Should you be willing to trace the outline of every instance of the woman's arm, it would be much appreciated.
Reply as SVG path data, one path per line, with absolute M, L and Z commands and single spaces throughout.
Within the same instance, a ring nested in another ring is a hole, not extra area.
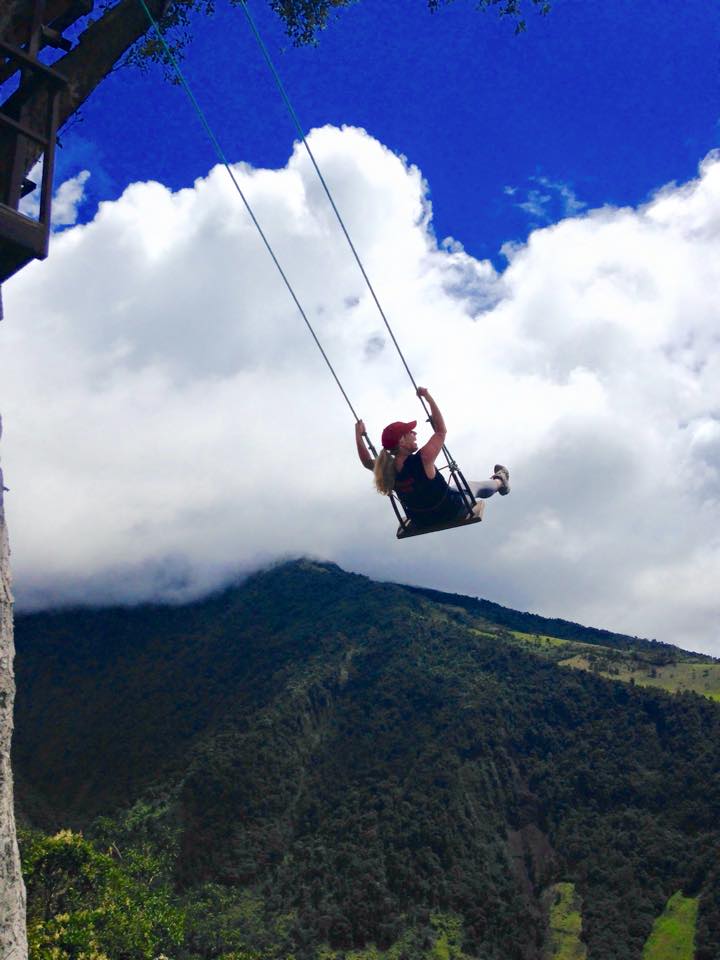
M 364 422 L 362 420 L 358 420 L 355 425 L 355 433 L 357 453 L 363 466 L 369 470 L 373 470 L 375 462 L 365 444 L 363 438 L 366 433 Z
M 419 451 L 428 479 L 433 479 L 436 473 L 435 462 L 443 447 L 447 432 L 444 419 L 435 401 L 425 387 L 418 387 L 417 395 L 426 400 L 430 408 L 431 424 L 434 428 L 434 432 L 431 438 Z

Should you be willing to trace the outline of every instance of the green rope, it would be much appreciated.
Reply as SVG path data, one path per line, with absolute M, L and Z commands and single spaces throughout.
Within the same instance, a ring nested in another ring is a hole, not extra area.
M 278 72 L 249 9 L 247 0 L 241 0 L 241 6 L 265 61 L 269 67 L 287 110 L 305 148 L 359 268 L 378 310 L 417 395 L 417 384 L 357 251 L 318 164 L 308 143 L 302 126 Z M 451 473 L 455 478 L 455 472 L 463 476 L 445 444 L 442 450 Z M 428 422 L 433 426 L 431 413 L 423 398 L 418 397 L 427 417 Z M 475 499 L 463 477 L 463 482 L 474 503 Z
M 139 1 L 151 25 L 154 29 L 167 56 L 219 159 L 229 176 L 281 277 L 343 396 L 356 422 L 359 418 L 312 326 L 291 284 L 249 203 L 206 116 L 196 98 L 160 28 L 144 0 Z
M 274 251 L 251 207 L 205 114 L 196 98 L 160 28 L 144 0 L 139 1 L 167 56 L 220 161 L 231 180 L 311 335 L 347 404 L 356 422 L 359 418 Z M 253 32 L 273 75 L 335 214 L 397 351 L 412 383 L 417 392 L 417 385 L 343 221 L 321 171 L 308 144 L 297 116 L 247 6 L 246 0 L 240 0 Z M 458 484 L 465 499 L 464 486 L 471 501 L 475 499 L 445 444 L 442 449 L 451 473 L 455 477 L 456 470 L 464 484 Z M 372 455 L 377 457 L 377 452 L 366 432 L 363 437 Z M 423 398 L 419 399 L 432 425 L 430 412 Z M 397 508 L 391 495 L 396 513 Z
M 249 9 L 247 0 L 241 0 L 241 5 L 262 54 L 270 70 L 291 118 L 311 161 L 363 277 L 415 390 L 417 390 L 417 385 L 370 280 L 318 164 L 308 143 L 302 126 L 272 59 Z

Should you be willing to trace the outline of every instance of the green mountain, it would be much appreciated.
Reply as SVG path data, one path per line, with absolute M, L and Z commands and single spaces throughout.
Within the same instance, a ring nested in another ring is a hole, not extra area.
M 163 888 L 185 919 L 171 954 L 159 940 L 140 958 L 161 952 L 176 958 L 400 960 L 557 960 L 575 956 L 595 960 L 665 960 L 651 937 L 670 900 L 694 905 L 683 941 L 696 960 L 720 958 L 720 709 L 712 700 L 718 663 L 677 648 L 509 610 L 484 601 L 370 581 L 329 564 L 300 561 L 278 566 L 192 605 L 71 610 L 17 617 L 17 695 L 14 749 L 19 820 L 47 832 L 70 826 L 127 867 L 140 852 L 161 864 L 142 881 Z M 26 863 L 40 871 L 42 844 L 34 837 Z M 42 887 L 39 873 L 28 882 L 32 916 Z M 88 848 L 82 863 L 101 863 Z

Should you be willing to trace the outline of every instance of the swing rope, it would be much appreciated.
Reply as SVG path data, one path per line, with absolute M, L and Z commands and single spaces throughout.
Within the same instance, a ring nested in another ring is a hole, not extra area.
M 247 0 L 241 0 L 241 6 L 264 59 L 270 70 L 289 114 L 313 166 L 361 273 L 410 379 L 416 391 L 417 385 L 376 293 L 334 200 L 323 174 L 308 143 L 302 126 L 277 70 L 250 11 Z
M 332 195 L 324 176 L 308 143 L 301 123 L 249 8 L 247 0 L 241 0 L 240 4 L 263 57 L 273 77 L 291 119 L 313 166 L 374 302 L 395 347 L 417 395 L 418 386 L 358 253 Z M 470 510 L 476 501 L 464 477 L 445 444 L 442 448 L 450 473 Z M 423 397 L 418 397 L 430 424 L 434 427 L 431 413 Z
M 256 217 L 206 116 L 199 104 L 160 28 L 144 0 L 139 0 L 179 80 L 209 139 L 220 162 L 227 172 L 283 281 L 345 400 L 355 420 L 360 420 L 324 349 L 321 344 L 309 319 L 259 222 Z
M 165 53 L 221 164 L 225 169 L 247 212 L 297 308 L 356 422 L 360 420 L 305 311 L 237 179 L 223 149 L 155 18 L 144 0 L 138 0 L 157 36 Z M 247 7 L 246 0 L 241 0 L 241 4 L 248 18 L 264 56 L 270 67 L 312 162 L 365 280 L 416 392 L 417 385 L 358 255 L 321 172 L 307 142 L 295 112 Z M 445 445 L 442 447 L 449 470 L 469 511 L 476 501 L 468 484 Z M 395 495 L 391 493 L 389 498 L 397 518 L 402 528 L 406 528 L 408 523 L 399 510 Z M 371 454 L 377 459 L 378 454 L 368 434 L 364 431 L 363 438 Z M 431 414 L 423 398 L 419 397 L 429 423 L 433 425 Z

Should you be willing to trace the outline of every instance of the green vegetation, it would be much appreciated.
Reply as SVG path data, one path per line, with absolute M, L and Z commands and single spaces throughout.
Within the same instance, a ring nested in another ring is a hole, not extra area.
M 422 588 L 405 588 L 419 595 L 443 605 L 446 611 L 455 611 L 455 621 L 464 622 L 480 636 L 507 643 L 563 666 L 588 671 L 603 677 L 675 693 L 690 691 L 720 702 L 720 663 L 709 656 L 685 651 L 671 645 L 612 633 L 567 622 L 510 610 L 488 601 L 448 594 Z
M 681 891 L 670 898 L 662 915 L 657 919 L 643 951 L 642 960 L 695 960 L 695 934 L 698 909 L 698 898 L 684 897 Z
M 107 852 L 101 852 L 98 844 L 66 829 L 50 837 L 35 831 L 21 830 L 20 838 L 28 900 L 29 960 L 156 960 L 169 955 L 184 958 L 211 957 L 220 960 L 295 960 L 289 934 L 295 914 L 266 923 L 261 897 L 246 891 L 209 884 L 183 897 L 174 892 L 166 862 L 145 855 L 139 847 L 119 846 L 113 840 Z M 314 960 L 472 960 L 461 948 L 465 936 L 461 917 L 434 912 L 425 923 L 403 931 L 397 941 L 384 952 L 372 945 L 360 950 L 337 950 L 324 945 L 311 952 Z M 125 837 L 132 817 L 116 823 L 104 817 L 102 825 L 106 840 L 113 831 L 118 839 Z
M 45 913 L 41 883 L 27 883 L 34 917 L 45 925 L 66 914 L 82 917 L 86 946 L 115 960 L 139 960 L 149 948 L 177 960 L 334 960 L 520 960 L 540 954 L 547 932 L 543 891 L 562 879 L 583 901 L 582 939 L 592 960 L 637 960 L 671 891 L 681 889 L 699 900 L 696 960 L 717 960 L 720 947 L 720 823 L 720 709 L 705 698 L 613 683 L 591 670 L 560 669 L 554 659 L 572 656 L 589 637 L 577 626 L 560 639 L 517 614 L 512 627 L 454 603 L 439 602 L 414 591 L 346 574 L 334 565 L 303 562 L 281 565 L 221 593 L 184 607 L 68 611 L 17 618 L 17 698 L 15 758 L 19 818 L 55 834 L 59 825 L 83 830 L 82 850 L 107 880 Z M 97 911 L 109 918 L 109 892 L 125 882 L 134 926 L 146 939 L 107 947 Z M 153 926 L 132 886 L 143 861 L 155 864 L 149 890 L 176 923 Z M 679 650 L 628 641 L 591 645 L 593 655 L 677 659 Z M 578 927 L 572 904 L 563 920 Z M 37 870 L 26 853 L 28 876 Z
M 571 642 L 567 640 L 551 636 L 536 634 L 529 634 L 514 630 L 510 632 L 515 639 L 527 645 L 531 648 L 542 648 L 546 647 L 555 648 L 564 648 Z
M 270 0 L 270 5 L 285 21 L 289 35 L 298 43 L 306 43 L 314 41 L 318 32 L 326 26 L 333 11 L 339 7 L 349 5 L 353 0 Z M 546 0 L 478 0 L 477 4 L 478 8 L 496 8 L 500 15 L 515 20 L 516 32 L 522 32 L 526 26 L 526 10 L 534 9 L 542 15 L 547 14 L 550 9 L 550 3 Z M 426 0 L 428 7 L 434 12 L 448 0 Z
M 373 945 L 363 950 L 338 951 L 325 947 L 318 951 L 316 960 L 473 960 L 461 949 L 464 935 L 462 920 L 458 917 L 448 914 L 437 913 L 430 916 L 428 926 L 424 929 L 407 930 L 387 951 L 382 951 Z
M 559 882 L 552 887 L 553 900 L 550 906 L 549 919 L 549 949 L 548 960 L 586 960 L 587 954 L 586 945 L 580 940 L 582 928 L 581 901 L 575 890 L 575 884 L 567 882 Z
M 53 836 L 44 836 L 36 832 L 21 831 L 20 836 L 24 875 L 28 897 L 28 937 L 30 960 L 107 960 L 121 957 L 125 960 L 155 960 L 162 949 L 170 950 L 183 940 L 183 913 L 173 904 L 173 897 L 159 860 L 134 850 L 101 852 L 81 835 L 64 830 Z
M 496 629 L 493 633 L 498 641 L 506 641 L 562 666 L 591 672 L 608 679 L 660 689 L 673 693 L 694 692 L 720 703 L 720 663 L 707 656 L 691 653 L 663 645 L 657 648 L 621 649 L 541 634 L 532 634 L 516 630 Z M 484 626 L 478 633 L 485 636 L 494 635 Z
M 714 700 L 720 701 L 720 663 L 694 659 L 688 660 L 678 659 L 671 662 L 658 664 L 641 658 L 615 654 L 599 659 L 595 656 L 581 653 L 560 661 L 560 665 L 585 670 L 590 670 L 604 677 L 638 685 L 660 689 L 675 693 L 687 691 L 695 692 Z
M 284 24 L 287 34 L 296 45 L 317 44 L 319 34 L 327 27 L 342 8 L 351 5 L 355 0 L 269 0 L 269 4 Z M 179 56 L 189 41 L 192 15 L 200 13 L 211 14 L 214 8 L 211 0 L 188 0 L 181 4 L 173 4 L 161 22 L 165 32 L 170 34 L 171 48 L 175 56 Z M 481 9 L 494 10 L 501 16 L 514 22 L 516 34 L 526 30 L 528 12 L 532 10 L 541 16 L 549 13 L 551 4 L 546 0 L 477 0 L 477 7 Z M 168 58 L 156 37 L 147 34 L 131 55 L 128 61 L 143 67 L 149 61 L 168 62 Z M 450 0 L 426 0 L 427 6 L 434 13 Z
M 635 650 L 660 655 L 666 652 L 671 655 L 678 650 L 673 646 L 592 627 L 587 627 L 568 621 L 513 610 L 496 603 L 482 599 L 447 593 L 426 588 L 408 586 L 403 589 L 412 594 L 421 597 L 447 609 L 452 608 L 470 615 L 477 624 L 478 620 L 506 631 L 518 631 L 527 635 L 547 636 L 619 650 Z

